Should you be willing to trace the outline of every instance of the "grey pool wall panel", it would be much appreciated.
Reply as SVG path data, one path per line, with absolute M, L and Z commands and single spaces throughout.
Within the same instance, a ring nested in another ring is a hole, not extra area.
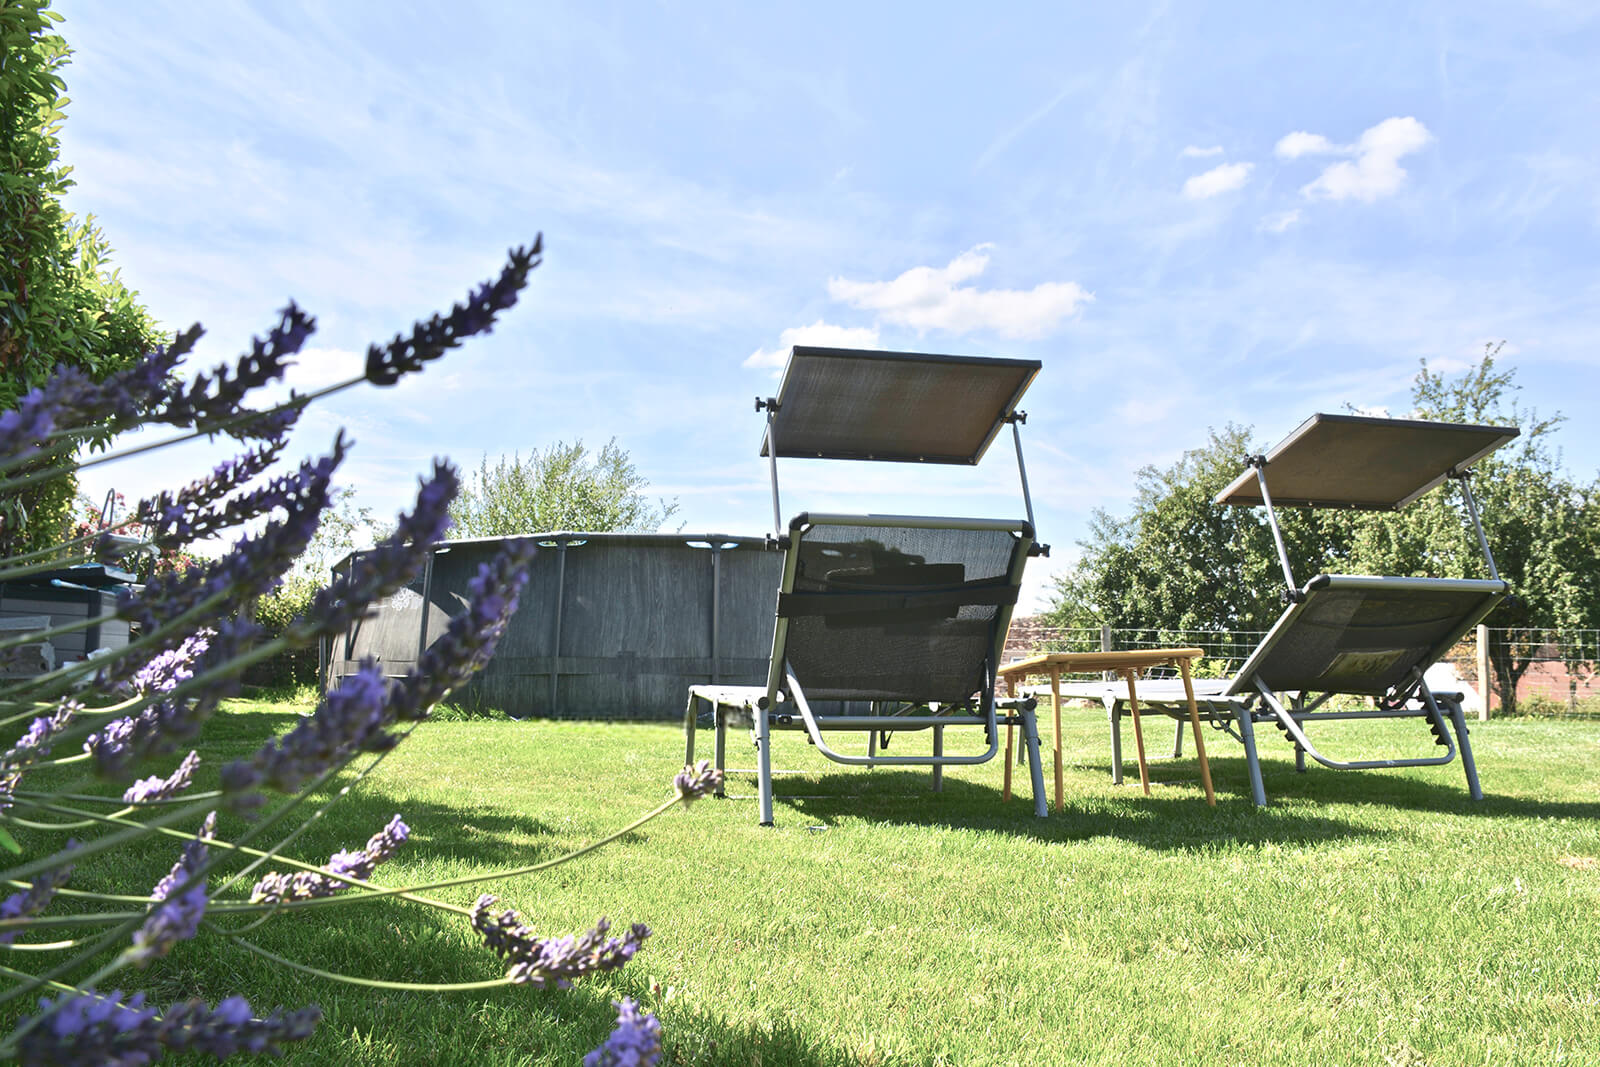
M 675 719 L 681 716 L 687 686 L 700 683 L 765 684 L 782 556 L 757 537 L 710 534 L 592 534 L 563 532 L 531 535 L 541 542 L 516 612 L 492 660 L 456 701 L 501 709 L 515 716 L 598 719 Z M 440 637 L 451 616 L 463 611 L 470 579 L 498 547 L 499 538 L 438 543 L 423 574 L 335 641 L 329 651 L 330 682 L 354 670 L 364 657 L 377 658 L 387 675 L 402 675 L 414 665 L 420 649 Z

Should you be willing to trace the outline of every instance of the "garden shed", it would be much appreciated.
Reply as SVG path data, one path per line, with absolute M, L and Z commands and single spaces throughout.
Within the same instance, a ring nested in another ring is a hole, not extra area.
M 774 621 L 774 597 L 783 558 L 759 537 L 719 534 L 560 533 L 532 534 L 540 545 L 518 607 L 493 659 L 454 700 L 501 709 L 515 716 L 615 719 L 677 719 L 689 685 L 704 683 L 759 684 L 766 678 Z M 499 545 L 501 538 L 446 541 L 433 546 L 423 571 L 412 584 L 389 598 L 378 612 L 334 639 L 324 653 L 325 675 L 331 683 L 356 670 L 363 657 L 374 657 L 390 676 L 404 675 L 465 604 L 468 583 Z M 360 556 L 353 552 L 335 568 L 343 572 Z
M 115 618 L 117 592 L 135 581 L 133 574 L 97 563 L 48 570 L 16 581 L 0 583 L 0 638 L 16 637 L 19 632 L 33 632 L 75 623 L 89 623 L 83 628 L 57 636 L 36 645 L 25 646 L 0 662 L 0 673 L 26 676 L 83 659 L 89 653 L 100 648 L 123 648 L 129 643 L 129 623 Z

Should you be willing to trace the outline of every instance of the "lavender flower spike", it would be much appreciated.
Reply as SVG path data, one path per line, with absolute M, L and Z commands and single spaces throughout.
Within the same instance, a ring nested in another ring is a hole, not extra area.
M 190 751 L 172 775 L 164 779 L 159 776 L 153 776 L 137 781 L 124 792 L 122 800 L 129 804 L 147 803 L 168 798 L 192 784 L 192 776 L 201 761 L 196 751 Z
M 357 851 L 342 851 L 332 856 L 327 865 L 329 870 L 362 881 L 367 881 L 377 866 L 392 856 L 409 837 L 409 828 L 397 813 L 384 828 L 369 839 L 364 849 Z M 348 882 L 312 871 L 303 871 L 290 874 L 270 872 L 253 887 L 251 903 L 275 903 L 288 900 L 300 900 L 329 896 L 348 887 Z
M 614 1030 L 606 1042 L 586 1055 L 582 1067 L 654 1067 L 661 1055 L 660 1022 L 653 1014 L 640 1012 L 638 1003 L 630 997 L 613 1003 L 618 1012 L 618 1019 Z
M 241 1052 L 278 1056 L 285 1042 L 304 1040 L 312 1034 L 322 1014 L 315 1005 L 289 1014 L 277 1009 L 264 1019 L 256 1019 L 248 1001 L 236 996 L 223 999 L 213 1011 L 204 1001 L 194 1000 L 169 1006 L 163 1017 L 145 1006 L 142 992 L 124 1002 L 120 990 L 104 995 L 89 991 L 39 1001 L 41 1010 L 54 1012 L 48 1021 L 27 1033 L 19 1043 L 19 1061 L 24 1065 L 102 1064 L 111 1067 L 143 1067 L 169 1052 L 196 1051 L 220 1060 Z
M 723 786 L 723 772 L 712 767 L 709 760 L 703 760 L 693 767 L 686 767 L 674 777 L 674 788 L 677 796 L 687 808 L 694 799 L 712 794 L 720 794 Z
M 194 937 L 208 902 L 204 874 L 209 852 L 206 842 L 214 838 L 216 815 L 215 811 L 209 813 L 195 839 L 187 844 L 180 858 L 168 874 L 152 889 L 152 898 L 158 904 L 150 913 L 141 929 L 135 933 L 128 959 L 141 966 L 158 957 L 165 956 L 176 943 Z M 175 892 L 193 879 L 193 884 L 174 897 Z
M 29 888 L 13 894 L 0 904 L 0 919 L 22 919 L 38 914 L 44 910 L 55 895 L 57 890 L 68 881 L 73 871 L 72 864 L 64 864 L 37 875 Z M 0 944 L 12 944 L 18 930 L 7 930 L 0 934 Z M 63 852 L 77 847 L 77 842 L 69 839 Z
M 507 909 L 496 914 L 489 913 L 498 898 L 485 894 L 478 899 L 470 913 L 471 924 L 495 953 L 511 963 L 507 976 L 515 984 L 531 984 L 536 988 L 570 988 L 574 981 L 594 972 L 617 969 L 630 960 L 651 932 L 644 924 L 634 924 L 623 937 L 608 937 L 610 922 L 602 917 L 593 929 L 576 938 L 538 938 L 514 910 Z
M 53 738 L 70 723 L 82 705 L 64 697 L 51 714 L 35 718 L 13 747 L 0 755 L 0 812 L 11 806 L 12 795 L 25 768 L 49 753 Z

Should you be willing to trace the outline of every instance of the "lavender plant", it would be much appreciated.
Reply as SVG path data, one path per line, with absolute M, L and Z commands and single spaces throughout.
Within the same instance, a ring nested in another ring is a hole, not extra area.
M 120 595 L 115 614 L 134 627 L 126 648 L 38 673 L 0 674 L 0 842 L 16 859 L 0 878 L 15 891 L 0 904 L 0 1003 L 35 1002 L 0 1046 L 0 1059 L 30 1064 L 151 1062 L 169 1052 L 273 1054 L 313 1033 L 321 1014 L 316 1007 L 260 1012 L 236 995 L 149 1008 L 142 993 L 98 992 L 126 970 L 155 966 L 181 941 L 224 931 L 230 944 L 301 971 L 337 981 L 345 977 L 275 956 L 239 934 L 284 912 L 378 896 L 401 896 L 461 917 L 505 967 L 502 977 L 437 990 L 516 984 L 559 987 L 628 962 L 651 933 L 642 923 L 614 936 L 606 918 L 578 936 L 541 936 L 486 894 L 470 909 L 427 898 L 432 889 L 541 871 L 569 858 L 426 885 L 386 886 L 376 880 L 380 865 L 405 845 L 411 831 L 398 813 L 360 848 L 340 851 L 319 866 L 289 857 L 295 840 L 345 789 L 313 811 L 310 796 L 345 775 L 358 785 L 446 696 L 488 660 L 516 607 L 534 545 L 510 539 L 471 583 L 470 602 L 404 678 L 388 679 L 374 663 L 364 663 L 290 730 L 224 766 L 206 769 L 193 743 L 247 666 L 341 630 L 411 580 L 433 542 L 445 536 L 459 480 L 453 467 L 440 460 L 393 533 L 312 600 L 307 611 L 270 639 L 250 618 L 249 602 L 277 587 L 330 505 L 332 480 L 350 445 L 340 434 L 327 455 L 273 476 L 287 433 L 309 402 L 362 381 L 387 387 L 492 325 L 516 300 L 542 255 L 540 241 L 512 252 L 502 272 L 451 309 L 368 351 L 365 373 L 333 387 L 259 409 L 246 404 L 251 392 L 279 378 L 316 325 L 294 304 L 238 361 L 180 383 L 175 373 L 201 333 L 198 325 L 101 383 L 65 367 L 0 416 L 0 496 L 136 450 L 80 457 L 81 442 L 157 423 L 175 431 L 157 446 L 224 432 L 250 445 L 248 451 L 183 487 L 158 493 L 133 509 L 130 525 L 0 560 L 0 582 L 20 581 L 64 566 L 119 560 L 132 530 L 157 551 L 172 551 L 231 530 L 233 548 L 212 562 L 158 576 Z M 102 897 L 69 889 L 73 874 L 129 854 L 171 849 L 172 869 L 143 897 Z M 654 1064 L 660 1053 L 659 1022 L 624 999 L 615 1033 L 584 1062 Z M 676 776 L 669 799 L 597 846 L 718 787 L 718 775 L 703 763 Z M 19 662 L 17 653 L 80 627 L 67 623 L 0 638 L 0 667 Z M 217 813 L 247 815 L 247 829 L 230 841 L 217 836 Z M 98 792 L 66 792 L 78 770 L 91 770 L 103 783 Z M 186 797 L 198 775 L 216 781 L 216 789 Z

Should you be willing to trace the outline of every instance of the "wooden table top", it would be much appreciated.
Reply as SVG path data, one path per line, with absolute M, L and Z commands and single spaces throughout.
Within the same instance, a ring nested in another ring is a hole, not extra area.
M 1167 648 L 1106 651 L 1040 653 L 1001 667 L 997 675 L 1002 678 L 1059 670 L 1089 672 L 1140 669 L 1181 660 L 1197 660 L 1205 655 L 1204 649 L 1195 648 Z

